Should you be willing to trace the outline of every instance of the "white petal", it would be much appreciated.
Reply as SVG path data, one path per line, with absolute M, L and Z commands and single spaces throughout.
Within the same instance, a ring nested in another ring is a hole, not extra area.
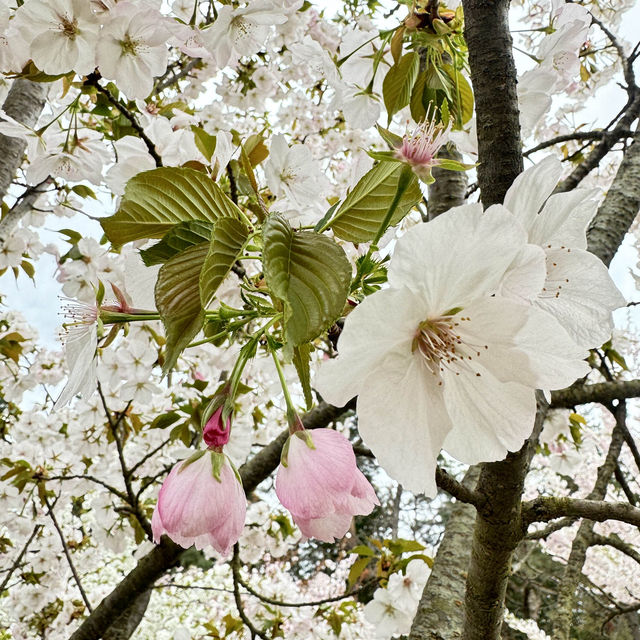
M 463 306 L 483 295 L 492 294 L 496 291 L 505 272 L 526 242 L 526 233 L 510 212 L 500 205 L 492 206 L 483 214 L 481 204 L 471 204 L 453 208 L 430 222 L 417 225 L 409 230 L 397 243 L 388 273 L 389 282 L 393 286 L 405 285 L 422 291 L 434 312 L 442 313 L 454 307 Z
M 536 218 L 530 230 L 529 241 L 534 244 L 572 247 L 583 249 L 587 249 L 586 231 L 589 223 L 595 214 L 598 204 L 596 198 L 598 190 L 577 189 L 569 192 L 554 194 L 549 198 L 541 212 Z
M 380 464 L 390 476 L 402 484 L 406 489 L 432 497 L 436 495 L 435 472 L 437 458 L 447 433 L 451 426 L 443 405 L 441 388 L 438 381 L 418 357 L 393 356 L 388 359 L 381 370 L 372 373 L 365 381 L 357 402 L 358 429 L 364 441 L 376 456 Z
M 500 460 L 506 456 L 507 452 L 518 450 L 533 430 L 536 411 L 535 393 L 533 389 L 514 383 L 501 383 L 487 370 L 479 368 L 480 376 L 473 374 L 456 376 L 454 371 L 447 370 L 443 373 L 445 402 L 453 427 L 446 438 L 443 448 L 460 461 L 469 464 Z
M 545 289 L 535 301 L 537 306 L 553 315 L 578 344 L 587 349 L 599 347 L 611 337 L 612 325 L 611 311 L 625 305 L 625 300 L 613 282 L 604 264 L 594 255 L 588 252 L 576 249 L 571 250 L 551 249 L 546 251 L 548 276 L 545 285 Z
M 504 206 L 515 215 L 528 232 L 532 227 L 543 204 L 555 188 L 562 172 L 560 161 L 552 156 L 548 156 L 538 164 L 520 174 L 509 189 L 504 200 Z
M 338 358 L 326 361 L 321 365 L 316 378 L 315 387 L 326 401 L 337 406 L 342 406 L 361 391 L 365 379 L 371 372 L 380 367 L 387 354 L 394 351 L 402 354 L 407 359 L 411 357 L 411 346 L 418 324 L 428 316 L 422 299 L 412 291 L 404 288 L 382 290 L 368 297 L 355 309 L 348 316 L 338 343 Z
M 523 247 L 506 272 L 500 287 L 500 295 L 523 302 L 531 300 L 537 296 L 543 288 L 546 278 L 546 256 L 541 247 L 529 244 Z
M 534 388 L 556 389 L 568 386 L 590 370 L 584 359 L 589 355 L 585 349 L 578 347 L 553 317 L 530 306 L 501 298 L 488 298 L 466 308 L 463 313 L 470 320 L 460 323 L 457 329 L 464 344 L 476 345 L 477 351 L 472 351 L 467 362 L 470 372 L 476 372 L 476 363 L 487 369 L 501 382 L 514 382 Z
M 61 394 L 54 405 L 56 409 L 65 405 L 76 395 L 80 393 L 86 400 L 96 388 L 96 367 L 95 356 L 97 345 L 97 334 L 95 325 L 90 325 L 84 330 L 79 332 L 75 335 L 71 334 L 65 344 L 65 355 L 69 371 L 69 376 L 66 384 Z

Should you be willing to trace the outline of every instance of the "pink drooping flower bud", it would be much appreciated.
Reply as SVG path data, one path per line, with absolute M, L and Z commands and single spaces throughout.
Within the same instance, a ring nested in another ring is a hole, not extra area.
M 411 134 L 407 134 L 403 137 L 402 142 L 395 150 L 395 157 L 411 166 L 413 171 L 419 179 L 427 183 L 432 183 L 431 169 L 440 163 L 435 156 L 439 150 L 447 141 L 450 130 L 450 125 L 445 127 L 441 124 L 436 124 L 435 120 L 427 119 L 418 125 Z
M 368 515 L 375 506 L 380 504 L 371 485 L 357 467 L 351 444 L 342 434 L 330 429 L 322 428 L 311 431 L 296 431 L 289 438 L 285 446 L 276 479 L 276 493 L 280 501 L 289 511 L 304 536 L 331 542 L 345 535 L 349 528 L 354 515 Z
M 229 440 L 231 425 L 231 420 L 229 416 L 225 422 L 223 418 L 224 405 L 221 405 L 212 415 L 208 420 L 203 430 L 203 439 L 209 449 L 218 449 L 225 445 Z
M 162 485 L 152 520 L 153 539 L 157 544 L 164 533 L 176 543 L 185 548 L 195 545 L 198 550 L 210 545 L 223 556 L 227 555 L 233 545 L 239 538 L 244 526 L 246 511 L 246 500 L 243 488 L 237 472 L 225 454 L 215 451 L 203 451 L 188 460 L 175 465 Z

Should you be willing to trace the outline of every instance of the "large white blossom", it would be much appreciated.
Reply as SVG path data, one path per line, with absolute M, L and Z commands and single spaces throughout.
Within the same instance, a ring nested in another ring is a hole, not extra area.
M 410 490 L 435 495 L 435 462 L 442 447 L 465 464 L 496 460 L 519 448 L 532 430 L 536 409 L 535 388 L 563 388 L 587 372 L 586 350 L 577 346 L 558 322 L 549 314 L 529 305 L 497 295 L 504 274 L 527 244 L 526 231 L 503 206 L 493 206 L 483 213 L 480 205 L 465 205 L 409 230 L 398 242 L 389 269 L 389 288 L 369 296 L 348 316 L 338 344 L 339 358 L 324 363 L 315 386 L 326 400 L 340 407 L 357 394 L 358 429 L 386 471 Z M 528 268 L 529 277 L 541 287 L 545 274 L 542 248 L 530 246 L 527 252 L 540 254 Z

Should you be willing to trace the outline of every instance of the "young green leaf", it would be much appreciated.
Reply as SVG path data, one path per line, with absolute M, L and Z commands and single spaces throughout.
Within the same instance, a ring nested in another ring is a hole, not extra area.
M 202 242 L 208 242 L 210 239 L 213 225 L 209 222 L 195 221 L 190 221 L 177 224 L 167 233 L 163 236 L 162 240 L 149 248 L 145 250 L 140 251 L 140 255 L 145 265 L 150 266 L 163 263 L 181 251 Z
M 156 305 L 164 324 L 166 336 L 166 352 L 163 370 L 166 374 L 175 364 L 178 357 L 182 351 L 192 340 L 203 326 L 204 314 L 200 299 L 200 273 L 209 250 L 209 243 L 200 243 L 181 252 L 172 257 L 160 268 L 155 289 Z
M 127 184 L 121 205 L 117 213 L 101 221 L 104 232 L 114 245 L 119 245 L 142 238 L 161 238 L 177 223 L 196 220 L 214 223 L 219 218 L 227 216 L 239 218 L 239 210 L 214 181 L 203 172 L 188 168 L 162 167 L 135 175 Z
M 383 94 L 384 102 L 388 115 L 388 122 L 391 122 L 393 115 L 409 104 L 411 93 L 419 71 L 419 56 L 412 51 L 402 56 L 398 63 L 393 65 L 389 70 L 386 75 L 383 82 Z
M 199 284 L 200 290 L 200 297 L 203 308 L 206 308 L 213 298 L 218 288 L 229 272 L 240 254 L 248 237 L 248 231 L 244 224 L 237 219 L 228 217 L 221 219 L 215 224 L 208 253 L 201 271 Z
M 340 316 L 345 305 L 351 278 L 351 266 L 342 248 L 331 239 L 313 231 L 294 232 L 287 221 L 281 216 L 276 214 L 269 217 L 264 227 L 264 270 L 266 281 L 272 294 L 283 303 L 284 311 L 286 350 L 287 357 L 293 356 L 293 348 L 315 339 Z
M 389 162 L 381 162 L 364 175 L 345 199 L 332 220 L 328 224 L 339 238 L 353 242 L 363 242 L 372 240 L 376 235 L 396 194 L 400 177 L 405 165 L 401 163 Z M 398 223 L 422 197 L 417 177 L 412 176 L 409 184 L 401 197 L 390 223 L 391 227 Z

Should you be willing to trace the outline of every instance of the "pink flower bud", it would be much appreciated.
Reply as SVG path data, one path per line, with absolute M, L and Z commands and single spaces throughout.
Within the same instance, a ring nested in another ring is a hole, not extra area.
M 317 538 L 327 542 L 333 542 L 335 538 L 341 538 L 348 531 L 353 515 L 368 515 L 379 502 L 371 485 L 357 467 L 351 444 L 343 435 L 330 429 L 323 428 L 312 431 L 298 431 L 291 435 L 285 446 L 282 462 L 278 469 L 276 480 L 276 492 L 280 501 L 289 511 L 304 536 Z
M 187 548 L 194 544 L 198 550 L 210 545 L 223 556 L 227 555 L 243 530 L 246 512 L 246 500 L 243 488 L 236 471 L 225 454 L 208 450 L 195 455 L 191 459 L 175 465 L 161 487 L 156 508 L 151 519 L 154 542 L 158 543 L 164 533 L 182 547 Z
M 230 416 L 226 421 L 226 424 L 223 424 L 223 413 L 224 405 L 221 405 L 212 415 L 207 422 L 203 430 L 203 439 L 209 449 L 217 449 L 225 445 L 229 440 L 231 424 Z

